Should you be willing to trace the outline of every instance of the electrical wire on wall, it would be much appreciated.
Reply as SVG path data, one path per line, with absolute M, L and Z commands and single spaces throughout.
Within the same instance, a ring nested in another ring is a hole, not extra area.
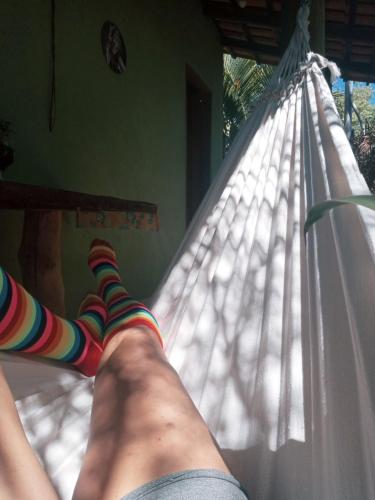
M 55 65 L 56 61 L 55 38 L 55 0 L 51 0 L 51 60 L 52 64 L 51 87 L 50 105 L 49 112 L 49 129 L 52 133 L 55 124 L 56 116 L 56 74 Z

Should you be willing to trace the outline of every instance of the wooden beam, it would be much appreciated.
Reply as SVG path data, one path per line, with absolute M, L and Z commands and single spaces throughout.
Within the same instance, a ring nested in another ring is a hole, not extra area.
M 251 44 L 247 41 L 243 40 L 237 40 L 223 37 L 221 40 L 223 46 L 228 48 L 228 50 L 233 50 L 238 49 L 242 51 L 241 57 L 255 57 L 255 53 L 259 54 L 259 59 L 261 63 L 275 64 L 280 59 L 281 55 L 279 49 L 271 47 L 261 46 L 258 44 Z M 335 61 L 347 78 L 351 77 L 347 75 L 362 75 L 363 81 L 375 82 L 375 71 L 371 64 L 352 62 L 349 65 L 346 60 L 341 58 L 334 57 L 327 55 Z M 353 80 L 359 81 L 357 76 Z
M 250 29 L 245 23 L 243 26 L 243 29 L 246 35 L 246 37 L 250 45 L 255 46 L 256 44 L 256 43 L 252 37 L 252 35 L 250 31 Z M 254 58 L 257 64 L 259 64 L 259 55 L 257 51 L 254 51 Z
M 281 13 L 274 11 L 271 16 L 268 9 L 249 7 L 234 9 L 230 3 L 220 3 L 208 0 L 203 4 L 205 14 L 217 20 L 241 24 L 245 23 L 251 26 L 256 26 L 279 30 L 281 29 L 282 19 L 284 14 L 295 22 L 295 15 L 291 15 L 290 4 L 288 1 L 288 9 L 284 9 Z M 349 37 L 356 41 L 365 41 L 370 44 L 374 44 L 375 34 L 375 28 L 371 26 L 350 26 L 347 24 L 329 21 L 326 24 L 326 36 L 333 39 L 339 38 L 345 40 Z M 322 0 L 313 0 L 313 5 L 321 3 Z M 318 19 L 318 27 L 323 25 L 322 19 Z M 297 0 L 292 0 L 293 4 L 298 4 Z
M 333 41 L 338 40 L 342 41 L 346 41 L 350 37 L 353 42 L 360 42 L 367 43 L 373 47 L 375 44 L 375 27 L 369 26 L 355 26 L 350 27 L 346 24 L 328 21 L 326 24 L 326 38 L 327 38 Z M 262 27 L 265 27 L 271 29 L 275 29 L 274 22 L 270 25 L 263 23 Z M 237 23 L 242 23 L 239 19 Z
M 335 59 L 336 64 L 338 65 L 342 72 L 344 79 L 351 79 L 355 81 L 359 81 L 358 77 L 360 74 L 361 81 L 370 82 L 375 82 L 375 73 L 372 67 L 372 65 L 363 63 L 352 62 L 348 65 L 346 61 L 341 59 Z M 354 75 L 358 75 L 357 77 L 353 77 Z
M 350 31 L 353 27 L 355 23 L 356 9 L 356 0 L 352 0 L 350 1 L 349 14 L 348 30 L 350 33 Z M 346 52 L 345 59 L 348 65 L 350 64 L 351 57 L 352 51 L 352 47 L 353 43 L 352 39 L 348 37 L 347 39 L 346 48 Z
M 244 23 L 254 26 L 258 26 L 270 28 L 279 28 L 281 18 L 280 13 L 274 12 L 270 17 L 268 10 L 253 7 L 249 7 L 234 9 L 231 3 L 220 3 L 220 6 L 217 2 L 211 1 L 206 1 L 204 4 L 204 10 L 205 14 L 218 20 L 227 21 L 243 24 Z
M 326 52 L 325 48 L 326 32 L 326 11 L 325 0 L 312 0 L 310 7 L 310 23 L 309 27 L 310 35 L 310 44 L 312 51 L 316 52 L 324 56 Z
M 6 181 L 0 181 L 0 209 L 23 209 L 46 210 L 57 210 L 74 211 L 78 209 L 89 211 L 111 211 L 134 212 L 141 212 L 153 214 L 157 214 L 157 206 L 151 203 L 125 200 L 113 197 L 101 196 L 94 195 L 71 191 L 36 186 Z
M 262 55 L 259 60 L 259 64 L 266 64 L 270 65 L 275 66 L 279 63 L 280 56 L 276 57 L 277 56 L 267 55 Z M 254 59 L 254 54 L 250 52 L 240 48 L 236 49 L 235 50 L 236 56 L 241 58 L 245 58 Z M 224 53 L 229 53 L 227 49 L 224 46 Z
M 356 26 L 354 25 L 350 27 L 346 24 L 330 22 L 326 22 L 326 36 L 332 40 L 339 39 L 345 41 L 349 38 L 351 38 L 353 42 L 366 42 L 373 46 L 375 38 L 375 27 L 367 26 Z
M 36 298 L 53 312 L 61 316 L 65 316 L 64 286 L 61 265 L 61 241 L 62 215 L 61 211 L 41 211 L 25 210 L 23 230 L 21 245 L 18 254 L 22 275 L 23 286 Z
M 269 13 L 269 14 L 273 15 L 274 11 L 273 4 L 272 0 L 266 0 L 266 3 L 267 9 Z
M 246 23 L 242 23 L 242 28 L 249 43 L 253 45 L 254 41 L 251 34 L 250 29 Z M 239 6 L 237 2 L 237 0 L 231 0 L 232 7 L 235 13 L 240 17 L 241 17 L 242 10 Z M 259 58 L 256 52 L 254 54 L 255 60 L 258 64 Z
M 237 49 L 244 49 L 250 51 L 255 55 L 256 53 L 280 57 L 281 54 L 279 49 L 274 47 L 262 45 L 256 43 L 243 40 L 229 38 L 227 37 L 221 37 L 221 44 L 229 48 Z

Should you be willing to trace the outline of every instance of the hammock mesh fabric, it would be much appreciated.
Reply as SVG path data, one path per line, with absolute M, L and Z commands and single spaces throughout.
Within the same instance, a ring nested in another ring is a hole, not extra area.
M 308 6 L 300 8 L 296 30 L 263 100 L 243 128 L 189 229 L 165 278 L 155 296 L 153 309 L 166 335 L 169 357 L 215 436 L 231 469 L 248 490 L 254 500 L 363 500 L 375 498 L 375 434 L 374 411 L 375 377 L 375 270 L 374 261 L 375 217 L 369 210 L 352 207 L 340 208 L 318 223 L 304 242 L 303 225 L 309 207 L 320 201 L 355 194 L 369 194 L 358 168 L 321 69 L 327 65 L 335 73 L 335 67 L 323 58 L 309 52 L 307 28 Z M 29 438 L 63 498 L 71 496 L 86 444 L 92 396 L 92 382 L 68 370 L 2 354 L 3 365 L 13 388 L 19 410 Z

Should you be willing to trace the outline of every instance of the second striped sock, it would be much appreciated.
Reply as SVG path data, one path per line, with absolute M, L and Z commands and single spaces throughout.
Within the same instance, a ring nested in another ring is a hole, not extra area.
M 89 265 L 97 281 L 98 285 L 99 294 L 103 299 L 107 306 L 108 312 L 108 320 L 105 331 L 103 343 L 104 347 L 115 334 L 128 328 L 137 327 L 146 327 L 153 331 L 157 336 L 163 347 L 163 341 L 157 321 L 148 308 L 142 303 L 129 296 L 121 281 L 116 256 L 114 250 L 107 242 L 100 240 L 94 240 L 91 246 L 89 257 Z

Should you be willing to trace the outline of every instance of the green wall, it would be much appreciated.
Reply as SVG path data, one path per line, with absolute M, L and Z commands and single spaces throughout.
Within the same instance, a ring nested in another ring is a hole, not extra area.
M 48 117 L 50 74 L 50 2 L 46 0 L 14 0 L 0 3 L 0 118 L 11 121 L 15 134 L 16 162 L 5 175 L 5 179 L 91 193 L 152 202 L 158 204 L 161 224 L 160 232 L 144 232 L 133 230 L 88 230 L 75 228 L 74 214 L 64 214 L 63 243 L 63 265 L 68 311 L 71 316 L 87 289 L 94 289 L 94 283 L 86 266 L 87 250 L 93 237 L 106 238 L 115 245 L 126 282 L 131 293 L 144 298 L 151 295 L 180 242 L 185 230 L 185 178 L 186 156 L 185 103 L 185 65 L 189 64 L 212 91 L 212 157 L 211 172 L 215 173 L 221 161 L 222 146 L 221 142 L 222 56 L 217 32 L 210 20 L 203 16 L 200 0 L 105 0 L 56 0 L 56 81 L 57 104 L 56 124 L 53 133 L 48 132 Z M 22 213 L 1 211 L 0 216 L 0 263 L 19 278 L 17 252 L 21 236 Z M 128 52 L 128 67 L 122 75 L 115 74 L 106 66 L 100 44 L 100 29 L 106 19 L 115 22 L 121 29 Z

